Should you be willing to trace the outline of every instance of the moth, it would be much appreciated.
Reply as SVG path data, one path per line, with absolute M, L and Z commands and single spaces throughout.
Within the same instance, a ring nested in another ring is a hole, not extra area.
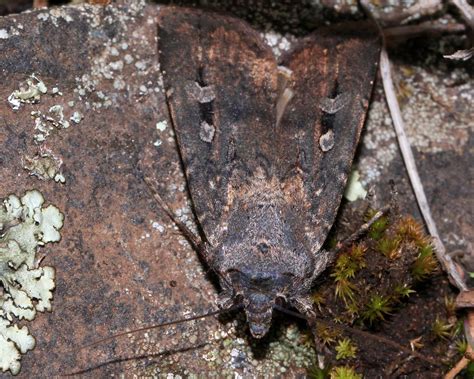
M 381 39 L 375 26 L 367 21 L 321 28 L 296 44 L 291 51 L 284 53 L 278 61 L 259 33 L 242 20 L 196 10 L 170 7 L 160 10 L 158 25 L 159 58 L 170 116 L 174 128 L 191 199 L 201 232 L 200 237 L 184 230 L 205 262 L 218 276 L 221 288 L 218 303 L 221 310 L 239 306 L 244 309 L 252 337 L 261 338 L 269 331 L 273 310 L 293 308 L 311 320 L 315 317 L 310 295 L 313 283 L 335 257 L 333 252 L 322 249 L 339 207 L 369 104 L 380 51 Z

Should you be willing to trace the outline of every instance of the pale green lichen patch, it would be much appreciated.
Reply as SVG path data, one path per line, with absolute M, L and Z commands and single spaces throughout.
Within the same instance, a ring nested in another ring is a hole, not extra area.
M 22 103 L 36 103 L 40 101 L 41 95 L 47 93 L 47 88 L 43 81 L 41 80 L 33 74 L 26 80 L 26 83 L 20 85 L 19 89 L 12 92 L 10 96 L 8 97 L 8 101 L 14 110 L 18 110 Z
M 71 123 L 78 124 L 82 121 L 83 116 L 80 112 L 73 110 L 69 110 L 73 113 L 66 115 L 65 106 L 59 103 L 48 107 L 42 106 L 37 106 L 35 110 L 30 113 L 33 120 L 35 133 L 32 137 L 36 143 L 43 143 L 55 131 L 69 128 Z M 63 95 L 58 86 L 54 86 L 49 90 L 44 81 L 39 78 L 39 76 L 33 73 L 28 77 L 24 83 L 20 83 L 18 89 L 14 90 L 7 99 L 13 110 L 19 111 L 23 104 L 40 104 L 45 97 L 55 98 L 56 101 Z
M 358 199 L 365 199 L 367 192 L 360 181 L 360 175 L 358 170 L 352 171 L 347 183 L 345 191 L 344 196 L 349 202 L 355 201 Z
M 65 181 L 64 175 L 61 173 L 60 169 L 62 165 L 62 160 L 54 155 L 52 152 L 46 149 L 42 149 L 39 153 L 33 156 L 34 157 L 25 156 L 23 160 L 23 168 L 28 171 L 30 175 L 35 176 L 42 180 L 53 180 L 57 182 L 64 183 Z
M 0 370 L 5 371 L 9 370 L 13 375 L 17 374 L 20 370 L 21 355 L 34 348 L 35 342 L 34 337 L 30 335 L 27 326 L 20 328 L 16 325 L 17 320 L 33 320 L 38 312 L 51 311 L 52 291 L 55 286 L 55 272 L 53 267 L 37 267 L 36 260 L 37 249 L 49 242 L 56 242 L 60 240 L 60 235 L 59 231 L 63 225 L 63 216 L 55 206 L 51 205 L 43 208 L 44 198 L 40 192 L 33 190 L 28 192 L 20 199 L 14 194 L 3 200 L 0 206 L 0 282 L 2 289 L 0 296 Z

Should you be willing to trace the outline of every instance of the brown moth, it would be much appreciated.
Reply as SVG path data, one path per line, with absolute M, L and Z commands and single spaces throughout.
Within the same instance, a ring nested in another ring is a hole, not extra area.
M 201 238 L 186 232 L 209 267 L 218 274 L 221 287 L 219 305 L 223 310 L 239 305 L 244 309 L 252 336 L 262 338 L 270 329 L 273 310 L 294 307 L 311 321 L 315 317 L 309 294 L 314 281 L 332 261 L 334 253 L 322 249 L 339 207 L 369 103 L 376 71 L 381 41 L 375 26 L 365 21 L 322 28 L 301 41 L 278 61 L 257 31 L 241 20 L 196 10 L 169 7 L 161 10 L 158 23 L 159 58 L 170 112 L 193 205 L 202 233 Z

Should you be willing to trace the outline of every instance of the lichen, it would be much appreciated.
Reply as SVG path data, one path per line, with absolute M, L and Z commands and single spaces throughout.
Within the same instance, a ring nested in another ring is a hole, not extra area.
M 8 101 L 13 109 L 14 110 L 18 110 L 22 103 L 36 103 L 40 101 L 41 95 L 47 93 L 47 88 L 43 81 L 41 80 L 33 74 L 26 80 L 26 84 L 22 84 L 18 90 L 13 91 L 9 97 L 8 96 Z
M 51 151 L 45 148 L 41 148 L 39 153 L 38 153 L 32 157 L 24 156 L 23 163 L 23 168 L 28 171 L 30 175 L 35 176 L 42 180 L 53 180 L 59 183 L 65 183 L 65 178 L 61 171 L 62 161 L 59 157 L 55 156 Z
M 73 109 L 69 111 L 73 113 L 70 116 L 66 115 L 65 105 L 58 103 L 51 106 L 42 105 L 44 98 L 46 98 L 45 104 L 53 97 L 58 102 L 63 95 L 58 86 L 53 86 L 50 91 L 44 81 L 40 79 L 39 75 L 32 73 L 24 82 L 19 84 L 19 87 L 10 94 L 7 100 L 13 110 L 18 111 L 25 105 L 37 104 L 34 110 L 30 112 L 32 120 L 33 118 L 35 134 L 33 134 L 33 140 L 38 144 L 43 144 L 53 132 L 69 128 L 72 124 L 79 124 L 84 118 L 83 114 Z M 72 109 L 74 102 L 66 102 Z M 62 181 L 60 176 L 56 181 Z
M 365 199 L 367 192 L 360 181 L 360 175 L 358 170 L 352 171 L 347 183 L 345 191 L 344 196 L 348 201 L 355 201 L 358 199 Z
M 4 199 L 0 207 L 0 283 L 3 290 L 0 295 L 0 367 L 3 372 L 9 370 L 14 375 L 19 373 L 21 366 L 21 355 L 34 348 L 36 339 L 30 335 L 28 327 L 24 326 L 20 328 L 16 325 L 17 320 L 33 320 L 38 312 L 51 311 L 52 291 L 55 286 L 55 272 L 53 266 L 38 267 L 36 260 L 36 254 L 39 247 L 51 242 L 56 242 L 60 240 L 60 235 L 59 231 L 63 225 L 63 216 L 55 206 L 51 205 L 43 207 L 44 199 L 41 193 L 36 190 L 30 190 L 20 200 L 16 195 L 11 195 Z

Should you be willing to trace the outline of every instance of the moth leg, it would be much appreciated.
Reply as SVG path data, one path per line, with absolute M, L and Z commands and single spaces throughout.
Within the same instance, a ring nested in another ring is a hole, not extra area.
M 230 308 L 234 305 L 234 298 L 230 290 L 225 290 L 218 294 L 218 298 L 216 302 L 219 309 L 226 309 Z
M 370 220 L 365 223 L 354 233 L 340 242 L 338 242 L 335 248 L 332 252 L 335 256 L 342 250 L 360 238 L 364 234 L 368 231 L 373 224 L 374 223 L 387 213 L 390 208 L 389 206 L 383 208 L 374 215 Z

